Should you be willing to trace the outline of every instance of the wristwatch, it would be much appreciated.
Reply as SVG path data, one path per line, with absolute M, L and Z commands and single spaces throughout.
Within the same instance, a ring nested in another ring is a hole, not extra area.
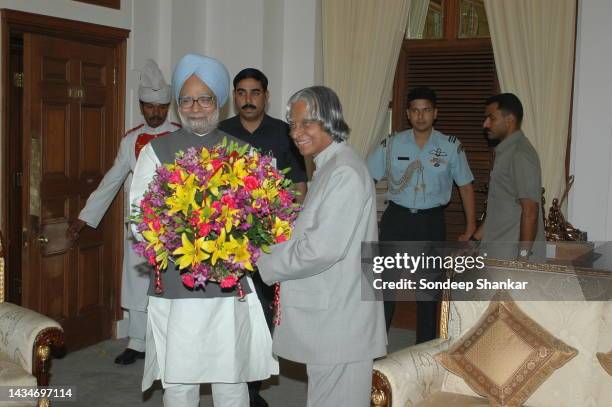
M 519 258 L 526 259 L 529 257 L 530 252 L 526 249 L 521 249 L 519 252 Z

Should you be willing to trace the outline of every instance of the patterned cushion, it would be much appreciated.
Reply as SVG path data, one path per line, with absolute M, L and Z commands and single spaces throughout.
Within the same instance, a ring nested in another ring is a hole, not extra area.
M 555 371 L 576 355 L 577 351 L 556 338 L 524 313 L 511 301 L 493 301 L 478 322 L 445 352 L 436 355 L 436 359 L 451 372 L 463 378 L 468 385 L 477 393 L 488 398 L 492 406 L 508 407 L 519 406 Z
M 596 354 L 597 357 L 600 363 L 603 368 L 608 374 L 612 376 L 612 351 L 611 351 L 607 353 L 600 352 Z
M 448 406 L 457 407 L 488 407 L 489 405 L 488 401 L 483 398 L 454 393 L 442 392 L 437 392 L 430 395 L 427 399 L 420 402 L 414 407 L 450 407 Z

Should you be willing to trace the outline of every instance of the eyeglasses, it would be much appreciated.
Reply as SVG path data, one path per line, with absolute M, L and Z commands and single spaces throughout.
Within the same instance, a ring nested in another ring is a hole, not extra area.
M 421 109 L 415 108 L 410 108 L 412 109 L 408 109 L 409 114 L 417 114 L 424 113 L 429 114 L 433 113 L 434 109 L 435 108 L 425 108 Z
M 213 106 L 215 100 L 214 96 L 205 95 L 195 98 L 189 96 L 185 97 L 179 97 L 178 103 L 181 108 L 185 109 L 192 108 L 197 100 L 197 102 L 200 107 L 205 108 L 209 108 Z
M 289 121 L 288 123 L 291 131 L 294 131 L 300 129 L 306 130 L 319 122 L 320 121 L 307 119 L 300 122 L 295 122 Z

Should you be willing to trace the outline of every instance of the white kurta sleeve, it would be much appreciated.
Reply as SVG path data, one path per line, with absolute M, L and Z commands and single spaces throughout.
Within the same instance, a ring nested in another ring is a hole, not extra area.
M 162 164 L 159 160 L 150 144 L 147 144 L 141 151 L 135 167 L 130 190 L 130 215 L 133 215 L 133 205 L 139 205 L 149 185 L 155 174 L 156 168 Z M 142 240 L 142 238 L 136 229 L 136 225 L 132 222 L 131 226 L 133 235 L 139 240 Z
M 282 281 L 306 278 L 322 273 L 344 258 L 348 249 L 353 242 L 356 229 L 361 221 L 367 198 L 364 182 L 353 168 L 347 166 L 343 166 L 334 170 L 320 196 L 313 196 L 309 197 L 309 203 L 313 203 L 314 207 L 305 207 L 301 215 L 313 216 L 312 220 L 308 219 L 303 233 L 271 248 L 271 253 L 262 255 L 257 263 L 263 281 L 269 284 Z
M 104 176 L 97 188 L 90 195 L 84 207 L 79 214 L 78 218 L 84 221 L 91 227 L 96 228 L 100 222 L 130 172 L 130 153 L 134 154 L 133 147 L 129 137 L 124 137 L 121 142 L 118 153 L 112 166 Z

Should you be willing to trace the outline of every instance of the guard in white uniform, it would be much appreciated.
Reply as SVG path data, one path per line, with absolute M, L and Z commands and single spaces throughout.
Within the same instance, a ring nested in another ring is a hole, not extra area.
M 126 350 L 115 359 L 116 364 L 132 364 L 139 358 L 144 358 L 145 344 L 148 277 L 150 269 L 146 262 L 132 250 L 133 241 L 127 223 L 127 215 L 129 211 L 129 202 L 128 198 L 133 172 L 139 152 L 149 141 L 179 129 L 179 124 L 168 122 L 167 117 L 171 96 L 171 90 L 154 60 L 148 60 L 141 73 L 139 92 L 140 108 L 145 122 L 128 131 L 122 139 L 117 156 L 112 167 L 105 175 L 96 190 L 92 192 L 77 219 L 71 223 L 67 231 L 67 238 L 77 239 L 80 231 L 85 225 L 96 229 L 123 183 L 125 191 L 125 201 L 126 227 L 124 231 L 124 249 L 121 298 L 123 308 L 129 311 L 129 340 Z
M 278 363 L 272 353 L 272 340 L 261 306 L 249 277 L 243 278 L 242 283 L 246 297 L 241 301 L 235 290 L 230 292 L 221 291 L 219 284 L 209 283 L 204 290 L 188 290 L 182 284 L 179 271 L 174 263 L 170 262 L 167 269 L 161 273 L 163 292 L 159 295 L 154 293 L 153 275 L 149 291 L 149 300 L 145 366 L 142 385 L 143 391 L 149 388 L 155 380 L 160 379 L 164 389 L 163 402 L 165 407 L 198 407 L 200 383 L 211 383 L 215 407 L 249 407 L 249 396 L 246 382 L 265 379 L 278 372 Z M 154 140 L 143 149 L 137 162 L 130 194 L 131 203 L 138 205 L 155 173 L 156 167 L 173 162 L 178 151 L 185 151 L 189 148 L 213 147 L 225 138 L 243 145 L 246 143 L 217 129 L 219 110 L 227 101 L 229 92 L 229 75 L 225 67 L 217 60 L 200 55 L 188 54 L 179 61 L 174 71 L 172 84 L 183 128 L 167 136 Z M 139 237 L 133 225 L 134 236 Z

